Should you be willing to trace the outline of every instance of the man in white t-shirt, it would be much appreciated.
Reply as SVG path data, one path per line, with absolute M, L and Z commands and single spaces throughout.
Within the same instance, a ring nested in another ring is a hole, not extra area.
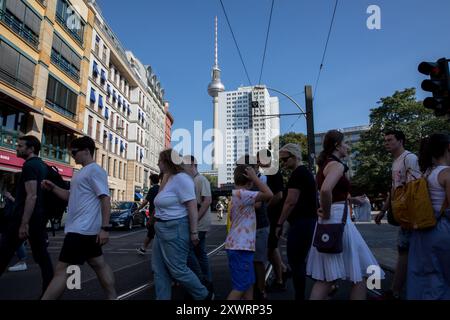
M 198 212 L 198 225 L 197 227 L 199 240 L 199 244 L 194 247 L 192 245 L 188 260 L 188 265 L 190 269 L 195 272 L 203 284 L 206 285 L 209 290 L 211 290 L 212 280 L 206 249 L 206 234 L 209 230 L 211 225 L 211 212 L 210 207 L 212 200 L 210 182 L 202 175 L 198 171 L 196 158 L 191 155 L 183 156 L 184 167 L 187 173 L 191 175 L 194 181 Z
M 54 277 L 43 296 L 42 300 L 49 300 L 58 299 L 63 293 L 66 287 L 66 282 L 68 277 L 67 268 L 72 265 L 81 265 L 87 262 L 95 271 L 108 299 L 116 299 L 117 295 L 114 286 L 114 275 L 111 269 L 106 263 L 103 256 L 101 247 L 109 241 L 110 198 L 106 172 L 93 159 L 95 147 L 95 142 L 88 136 L 72 140 L 71 147 L 71 153 L 76 163 L 82 165 L 82 169 L 75 174 L 71 181 L 70 190 L 64 190 L 47 180 L 42 181 L 43 188 L 53 191 L 57 196 L 68 201 L 68 211 L 65 229 L 66 234 Z
M 405 150 L 404 146 L 406 139 L 403 132 L 395 130 L 385 131 L 384 137 L 386 150 L 391 153 L 394 159 L 392 166 L 392 185 L 390 195 L 386 201 L 384 206 L 379 214 L 375 218 L 376 223 L 380 225 L 381 221 L 390 205 L 391 200 L 390 198 L 396 188 L 411 181 L 421 177 L 421 173 L 418 162 L 417 156 L 409 151 Z M 398 237 L 398 259 L 391 290 L 386 294 L 387 298 L 391 298 L 398 299 L 405 284 L 406 278 L 409 244 L 411 232 L 400 227 Z

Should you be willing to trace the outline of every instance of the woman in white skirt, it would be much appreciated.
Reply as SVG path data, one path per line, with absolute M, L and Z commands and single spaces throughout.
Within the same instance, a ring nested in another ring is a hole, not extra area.
M 347 215 L 343 236 L 343 250 L 340 254 L 321 253 L 313 245 L 310 250 L 307 263 L 307 275 L 311 276 L 316 281 L 313 287 L 310 298 L 312 300 L 322 300 L 327 298 L 334 281 L 341 279 L 351 281 L 353 285 L 350 296 L 351 300 L 362 300 L 366 298 L 366 280 L 369 266 L 379 266 L 375 258 L 353 223 L 349 214 Z M 344 141 L 344 135 L 336 130 L 331 130 L 324 136 L 323 150 L 318 159 L 319 170 L 317 176 L 317 182 L 320 193 L 320 207 L 318 211 L 318 224 L 342 223 L 345 203 L 349 199 L 350 183 L 345 174 L 349 168 L 340 160 L 348 156 L 349 148 Z M 379 268 L 380 279 L 384 279 L 384 272 Z

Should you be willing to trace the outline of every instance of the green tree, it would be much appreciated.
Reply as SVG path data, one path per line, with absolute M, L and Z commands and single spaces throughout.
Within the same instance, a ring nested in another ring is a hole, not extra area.
M 213 176 L 205 174 L 203 175 L 208 179 L 209 183 L 210 181 L 211 189 L 216 188 L 217 188 L 218 177 L 217 176 Z
M 305 162 L 307 159 L 307 136 L 301 133 L 290 132 L 279 136 L 279 144 L 280 148 L 284 145 L 288 143 L 294 143 L 300 145 L 302 152 L 302 157 Z
M 373 197 L 381 193 L 389 191 L 391 180 L 391 174 L 392 156 L 384 149 L 384 137 L 383 132 L 389 129 L 394 129 L 404 131 L 406 138 L 405 148 L 410 151 L 418 154 L 419 145 L 422 138 L 432 133 L 446 131 L 450 131 L 450 125 L 445 119 L 434 116 L 432 111 L 423 107 L 422 102 L 416 100 L 414 87 L 400 91 L 396 91 L 392 96 L 381 98 L 376 108 L 371 109 L 370 120 L 370 130 L 362 134 L 360 142 L 354 146 L 357 152 L 356 160 L 359 164 L 355 175 L 352 182 L 358 190 L 362 190 Z

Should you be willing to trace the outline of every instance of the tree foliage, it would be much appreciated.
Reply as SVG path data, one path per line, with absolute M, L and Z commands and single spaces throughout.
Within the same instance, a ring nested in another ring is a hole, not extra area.
M 384 149 L 384 136 L 383 132 L 389 129 L 394 129 L 403 131 L 406 137 L 406 141 L 405 148 L 413 153 L 418 154 L 420 140 L 430 134 L 437 132 L 450 131 L 450 124 L 446 119 L 435 117 L 432 111 L 424 108 L 421 102 L 416 100 L 414 87 L 400 91 L 396 91 L 392 96 L 381 98 L 378 106 L 371 110 L 370 119 L 370 130 L 362 134 L 360 142 L 355 147 L 357 153 L 356 160 L 359 164 L 355 175 L 352 182 L 358 189 L 363 190 L 368 194 L 374 196 L 388 191 L 391 183 L 391 168 L 393 159 L 389 153 Z

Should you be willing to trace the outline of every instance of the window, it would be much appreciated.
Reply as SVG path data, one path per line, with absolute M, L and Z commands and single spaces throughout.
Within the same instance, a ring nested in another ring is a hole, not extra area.
M 56 16 L 57 20 L 70 35 L 74 37 L 79 44 L 83 45 L 84 32 L 85 24 L 80 17 L 79 14 L 72 9 L 73 7 L 65 0 L 57 0 Z
M 104 168 L 106 171 L 105 162 L 105 155 L 102 155 L 102 160 L 101 164 L 102 168 Z
M 99 121 L 97 121 L 96 126 L 96 140 L 100 142 L 100 138 L 101 126 L 101 122 Z
M 95 38 L 94 51 L 97 56 L 99 56 L 99 48 L 100 38 L 97 34 Z
M 80 76 L 80 72 L 81 58 L 64 42 L 60 36 L 54 33 L 51 56 L 51 60 L 55 65 L 72 78 L 77 81 L 79 80 Z
M 113 172 L 113 177 L 116 177 L 116 171 L 117 161 L 118 160 L 114 159 Z
M 126 168 L 127 166 L 124 162 L 123 171 L 123 179 L 126 180 L 126 176 L 127 176 L 126 172 Z
M 107 172 L 110 177 L 110 173 L 111 161 L 111 157 L 108 157 L 108 163 Z
M 2 146 L 11 149 L 16 149 L 16 141 L 19 136 L 25 134 L 27 126 L 26 123 L 27 118 L 26 114 L 10 107 L 6 105 L 2 105 L 0 112 L 0 131 L 1 135 L 0 146 Z
M 107 57 L 107 48 L 104 44 L 103 48 L 102 57 L 103 62 L 106 63 Z
M 69 163 L 68 147 L 70 140 L 70 134 L 65 131 L 59 129 L 48 124 L 49 123 L 44 122 L 41 153 L 42 157 L 59 161 Z
M 5 11 L 2 11 L 1 0 L 0 3 L 0 20 L 2 20 L 16 33 L 23 39 L 36 48 L 38 47 L 40 30 L 41 20 L 23 1 L 17 0 L 6 0 Z
M 6 82 L 20 90 L 25 92 L 31 95 L 33 90 L 33 81 L 35 69 L 35 64 L 3 41 L 0 41 L 0 79 Z
M 93 132 L 91 131 L 93 130 L 92 126 L 93 118 L 92 116 L 88 116 L 88 131 L 87 129 L 88 136 L 92 137 Z
M 67 87 L 53 77 L 54 76 L 49 75 L 47 91 L 47 105 L 51 108 L 60 113 L 71 118 L 75 118 L 76 112 L 77 95 Z

